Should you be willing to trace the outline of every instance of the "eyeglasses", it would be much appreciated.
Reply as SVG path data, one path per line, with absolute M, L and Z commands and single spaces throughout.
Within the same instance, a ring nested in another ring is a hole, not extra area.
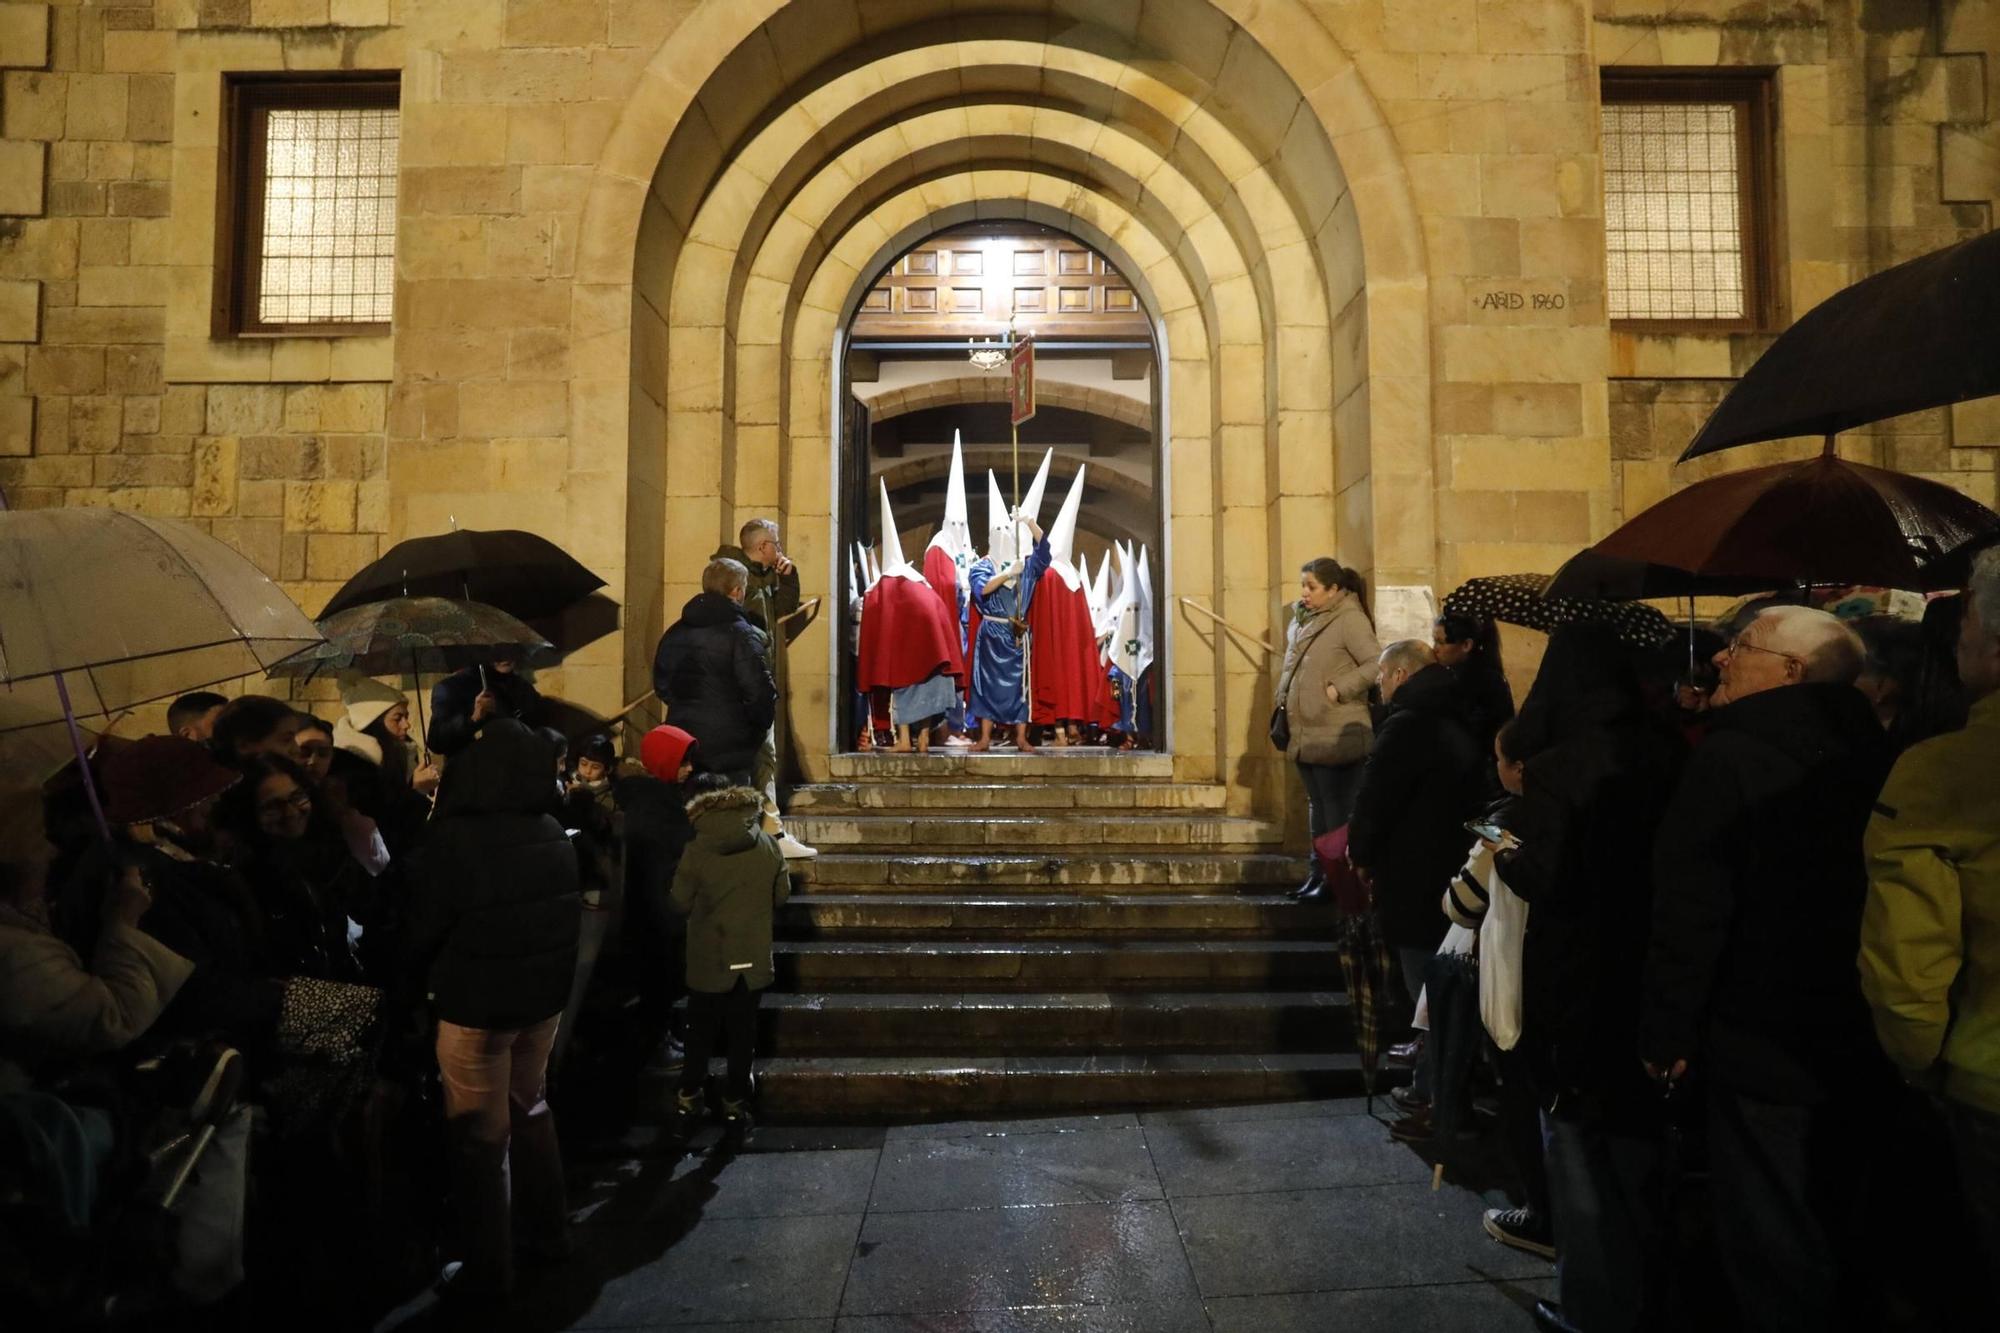
M 294 791 L 291 795 L 260 802 L 257 807 L 259 814 L 276 817 L 291 812 L 305 812 L 311 809 L 311 795 L 302 789 Z
M 1766 653 L 1804 666 L 1804 660 L 1796 655 L 1772 649 L 1748 642 L 1739 636 L 1730 642 L 1725 649 L 1725 655 L 1732 657 L 1742 650 Z

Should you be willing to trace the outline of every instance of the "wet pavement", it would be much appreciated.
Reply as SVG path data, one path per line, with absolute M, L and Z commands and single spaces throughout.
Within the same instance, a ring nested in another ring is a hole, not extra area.
M 1479 1192 L 1479 1164 L 1453 1170 L 1472 1179 L 1432 1191 L 1430 1162 L 1388 1136 L 1386 1103 L 1354 1099 L 1147 1113 L 877 1127 L 760 1127 L 739 1144 L 706 1129 L 686 1150 L 647 1130 L 572 1161 L 579 1254 L 556 1268 L 526 1271 L 505 1319 L 482 1328 L 700 1330 L 737 1333 L 975 1333 L 1355 1330 L 1440 1333 L 1530 1330 L 1533 1300 L 1553 1294 L 1552 1265 L 1493 1243 L 1480 1228 L 1482 1208 L 1505 1201 L 1497 1191 Z M 380 1326 L 403 1331 L 442 1327 L 426 1296 Z

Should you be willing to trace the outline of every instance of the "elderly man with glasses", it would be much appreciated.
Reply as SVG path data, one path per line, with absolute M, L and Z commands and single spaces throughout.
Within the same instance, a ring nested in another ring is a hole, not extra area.
M 1854 962 L 1867 883 L 1861 839 L 1891 759 L 1885 734 L 1856 685 L 1865 658 L 1859 638 L 1832 615 L 1799 607 L 1774 607 L 1759 614 L 1715 660 L 1721 674 L 1706 736 L 1690 757 L 1661 827 L 1654 853 L 1655 898 L 1646 969 L 1641 1054 L 1650 1073 L 1669 1089 L 1692 1076 L 1706 1101 L 1718 1245 L 1747 1329 L 1845 1328 L 1866 1303 L 1843 1286 L 1868 1272 L 1852 1253 L 1854 1237 L 1828 1201 L 1855 1199 L 1868 1119 L 1894 1085 L 1872 1033 Z

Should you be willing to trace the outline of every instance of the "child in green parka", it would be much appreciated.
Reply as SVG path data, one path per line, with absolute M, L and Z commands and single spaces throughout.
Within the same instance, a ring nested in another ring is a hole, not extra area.
M 775 908 L 790 895 L 790 880 L 783 854 L 762 827 L 762 794 L 754 788 L 733 786 L 722 775 L 702 775 L 695 780 L 696 794 L 686 807 L 695 835 L 679 862 L 671 893 L 673 908 L 687 916 L 686 981 L 689 990 L 686 1057 L 676 1108 L 684 1119 L 698 1112 L 718 1028 L 724 1031 L 728 1071 L 720 1110 L 726 1122 L 747 1125 L 757 1009 L 763 992 L 773 981 L 772 948 Z

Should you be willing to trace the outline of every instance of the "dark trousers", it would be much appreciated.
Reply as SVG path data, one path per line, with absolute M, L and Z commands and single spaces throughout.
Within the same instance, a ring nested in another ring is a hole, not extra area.
M 741 977 L 728 993 L 689 992 L 682 1093 L 699 1092 L 704 1086 L 718 1031 L 724 1035 L 727 1064 L 725 1095 L 735 1101 L 749 1097 L 755 1042 L 756 1018 L 762 991 L 750 988 Z
M 1361 763 L 1326 765 L 1299 762 L 1297 766 L 1307 793 L 1310 833 L 1315 839 L 1346 824 L 1350 818 L 1363 767 Z
M 1738 1305 L 1744 1331 L 1858 1328 L 1859 1305 L 1854 1298 L 1864 1274 L 1844 1271 L 1840 1256 L 1852 1248 L 1849 1211 L 1866 1197 L 1856 1178 L 1871 1156 L 1867 1139 L 1850 1131 L 1851 1117 L 1837 1101 L 1815 1106 L 1764 1102 L 1712 1084 L 1708 1090 L 1707 1125 L 1717 1246 Z
M 1659 1202 L 1665 1156 L 1662 1138 L 1608 1121 L 1589 1107 L 1544 1114 L 1546 1175 L 1558 1248 L 1558 1290 L 1565 1317 L 1584 1333 L 1610 1333 L 1641 1328 L 1649 1299 L 1659 1294 L 1655 1272 L 1660 1257 Z M 1793 1328 L 1819 1327 L 1801 1322 Z
M 1985 1262 L 1983 1266 L 1988 1274 L 2000 1273 L 2000 1114 L 1948 1099 L 1945 1103 L 1964 1193 Z
M 1539 1098 L 1530 1061 L 1520 1044 L 1511 1050 L 1495 1052 L 1500 1081 L 1500 1106 L 1503 1143 L 1519 1180 L 1523 1205 L 1545 1225 L 1553 1223 Z

